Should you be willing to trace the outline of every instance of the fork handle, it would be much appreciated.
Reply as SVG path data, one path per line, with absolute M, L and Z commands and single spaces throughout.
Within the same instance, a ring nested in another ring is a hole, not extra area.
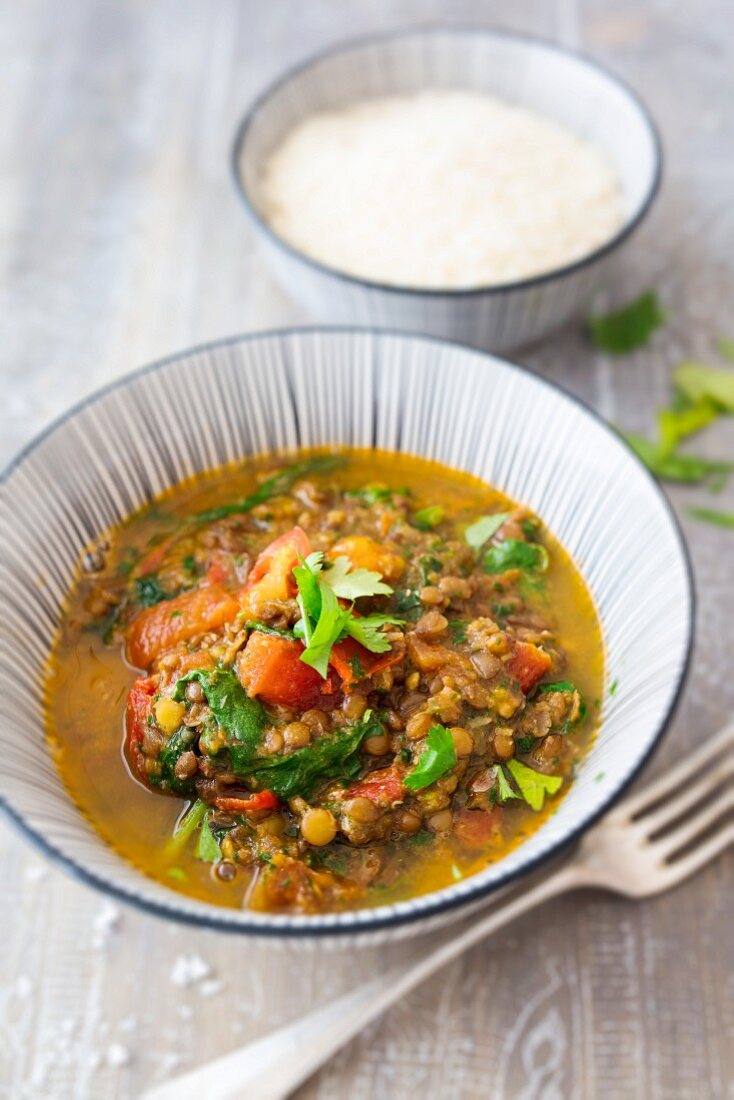
M 268 1035 L 145 1093 L 143 1100 L 202 1100 L 238 1100 L 255 1097 L 259 1100 L 283 1100 L 350 1040 L 398 1000 L 468 949 L 509 922 L 553 897 L 594 882 L 584 866 L 574 859 L 531 889 L 498 906 L 457 935 L 451 933 L 433 950 L 419 959 L 400 964 Z

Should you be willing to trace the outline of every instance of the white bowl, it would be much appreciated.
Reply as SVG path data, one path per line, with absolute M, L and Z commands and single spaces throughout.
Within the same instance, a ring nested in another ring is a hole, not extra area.
M 282 285 L 316 320 L 422 332 L 499 351 L 532 342 L 582 312 L 605 281 L 622 245 L 646 215 L 657 193 L 661 172 L 661 145 L 649 113 L 634 93 L 595 62 L 547 42 L 510 33 L 477 29 L 421 29 L 354 41 L 331 49 L 287 73 L 253 104 L 238 129 L 231 156 L 235 180 L 253 226 L 273 270 Z M 614 237 L 587 257 L 544 275 L 517 282 L 474 289 L 441 291 L 392 286 L 351 276 L 304 256 L 276 234 L 262 215 L 261 167 L 272 150 L 297 123 L 318 110 L 340 108 L 358 98 L 415 91 L 428 87 L 462 88 L 488 93 L 537 111 L 562 123 L 603 152 L 614 170 L 624 195 L 625 221 Z
M 159 362 L 108 387 L 69 412 L 29 446 L 7 470 L 0 488 L 0 526 L 4 536 L 0 564 L 0 799 L 15 822 L 50 855 L 89 883 L 156 913 L 214 928 L 309 941 L 315 937 L 349 943 L 408 935 L 463 915 L 487 894 L 559 851 L 601 815 L 639 771 L 663 732 L 682 686 L 691 646 L 693 601 L 689 565 L 679 528 L 658 485 L 618 436 L 577 400 L 521 368 L 475 351 L 423 338 L 353 330 L 298 330 L 253 335 L 213 344 Z M 576 560 L 596 601 L 606 639 L 609 681 L 618 680 L 618 691 L 605 699 L 601 734 L 557 812 L 519 848 L 477 875 L 435 893 L 389 906 L 320 916 L 281 916 L 226 909 L 186 897 L 143 875 L 109 848 L 70 800 L 44 739 L 43 673 L 66 594 L 83 546 L 159 493 L 195 472 L 269 450 L 337 444 L 382 448 L 426 456 L 485 479 L 536 511 Z M 185 426 L 172 442 L 170 424 Z

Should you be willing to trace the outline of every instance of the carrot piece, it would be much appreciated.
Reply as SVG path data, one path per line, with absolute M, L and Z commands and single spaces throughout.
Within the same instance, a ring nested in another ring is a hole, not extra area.
M 299 659 L 305 648 L 300 641 L 269 635 L 257 631 L 252 633 L 237 661 L 237 675 L 250 698 L 260 697 L 266 703 L 307 709 L 323 701 L 323 696 L 334 693 L 334 684 L 330 680 L 324 681 L 316 670 Z
M 130 763 L 141 780 L 148 785 L 148 777 L 144 767 L 145 759 L 142 749 L 142 744 L 148 717 L 152 712 L 157 682 L 157 677 L 141 677 L 133 683 L 128 696 L 126 708 L 126 752 Z
M 550 656 L 543 650 L 531 643 L 520 641 L 515 643 L 515 650 L 513 655 L 506 666 L 511 675 L 518 681 L 523 692 L 527 694 L 542 678 L 551 668 L 552 661 Z
M 349 536 L 334 544 L 328 552 L 329 559 L 333 561 L 342 556 L 346 556 L 351 563 L 353 569 L 362 568 L 380 573 L 387 581 L 395 580 L 401 576 L 405 568 L 405 560 L 398 554 L 367 536 Z
M 163 601 L 141 612 L 130 625 L 127 641 L 127 656 L 132 664 L 140 668 L 147 668 L 160 653 L 196 635 L 216 629 L 236 617 L 240 609 L 237 600 L 219 585 L 212 585 L 205 588 L 188 591 L 171 600 Z
M 268 601 L 285 600 L 296 595 L 297 587 L 292 571 L 299 563 L 300 558 L 305 558 L 311 553 L 311 545 L 307 535 L 300 527 L 296 527 L 272 542 L 257 558 L 240 595 L 241 604 L 246 613 L 256 618 L 263 604 Z
M 389 767 L 373 771 L 362 780 L 350 786 L 347 792 L 347 798 L 361 797 L 366 798 L 376 804 L 386 808 L 404 800 L 404 771 L 395 765 Z
M 383 670 L 401 662 L 405 655 L 405 650 L 395 650 L 378 654 L 372 653 L 354 639 L 349 637 L 333 645 L 330 657 L 330 663 L 344 684 L 348 686 L 370 677 Z

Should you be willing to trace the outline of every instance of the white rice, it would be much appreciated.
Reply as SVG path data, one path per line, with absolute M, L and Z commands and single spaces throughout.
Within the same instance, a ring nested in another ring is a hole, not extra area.
M 262 180 L 262 213 L 276 233 L 308 256 L 349 274 L 380 282 L 424 288 L 455 288 L 501 284 L 548 272 L 589 254 L 612 237 L 623 220 L 622 194 L 612 169 L 597 150 L 563 126 L 532 111 L 475 92 L 440 90 L 356 102 L 342 111 L 313 114 L 291 131 L 265 162 Z

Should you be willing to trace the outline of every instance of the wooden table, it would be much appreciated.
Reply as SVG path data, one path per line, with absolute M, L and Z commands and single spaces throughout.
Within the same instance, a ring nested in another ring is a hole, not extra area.
M 243 0 L 142 0 L 105 4 L 89 0 L 26 0 L 6 5 L 2 14 L 2 249 L 0 459 L 5 460 L 67 405 L 123 372 L 166 353 L 218 336 L 306 320 L 271 282 L 257 254 L 228 176 L 228 146 L 239 113 L 265 82 L 317 47 L 354 33 L 440 18 L 449 7 L 433 0 Z M 373 1026 L 303 1090 L 303 1097 L 397 1100 L 436 1098 L 700 1098 L 734 1096 L 734 857 L 730 854 L 672 895 L 640 905 L 592 894 L 558 901 L 471 953 Z M 264 952 L 244 940 L 179 927 L 111 904 L 48 865 L 4 823 L 0 828 L 0 1097 L 138 1098 L 144 1086 L 255 1037 L 420 945 L 346 958 Z M 631 430 L 649 430 L 655 407 L 667 399 L 669 368 L 683 356 L 713 357 L 716 337 L 734 334 L 734 65 L 732 0 L 494 0 L 453 0 L 452 17 L 528 30 L 592 52 L 639 89 L 661 124 L 667 155 L 666 185 L 615 292 L 620 301 L 649 284 L 660 291 L 672 316 L 649 350 L 615 361 L 594 352 L 576 327 L 524 356 L 526 362 L 581 395 L 605 416 Z M 677 718 L 645 780 L 722 725 L 734 708 L 732 647 L 734 533 L 685 521 L 699 587 L 698 644 L 691 682 Z M 699 449 L 732 457 L 734 434 L 730 420 L 705 433 Z M 680 513 L 704 491 L 682 490 L 671 494 Z M 717 503 L 733 508 L 732 488 Z

